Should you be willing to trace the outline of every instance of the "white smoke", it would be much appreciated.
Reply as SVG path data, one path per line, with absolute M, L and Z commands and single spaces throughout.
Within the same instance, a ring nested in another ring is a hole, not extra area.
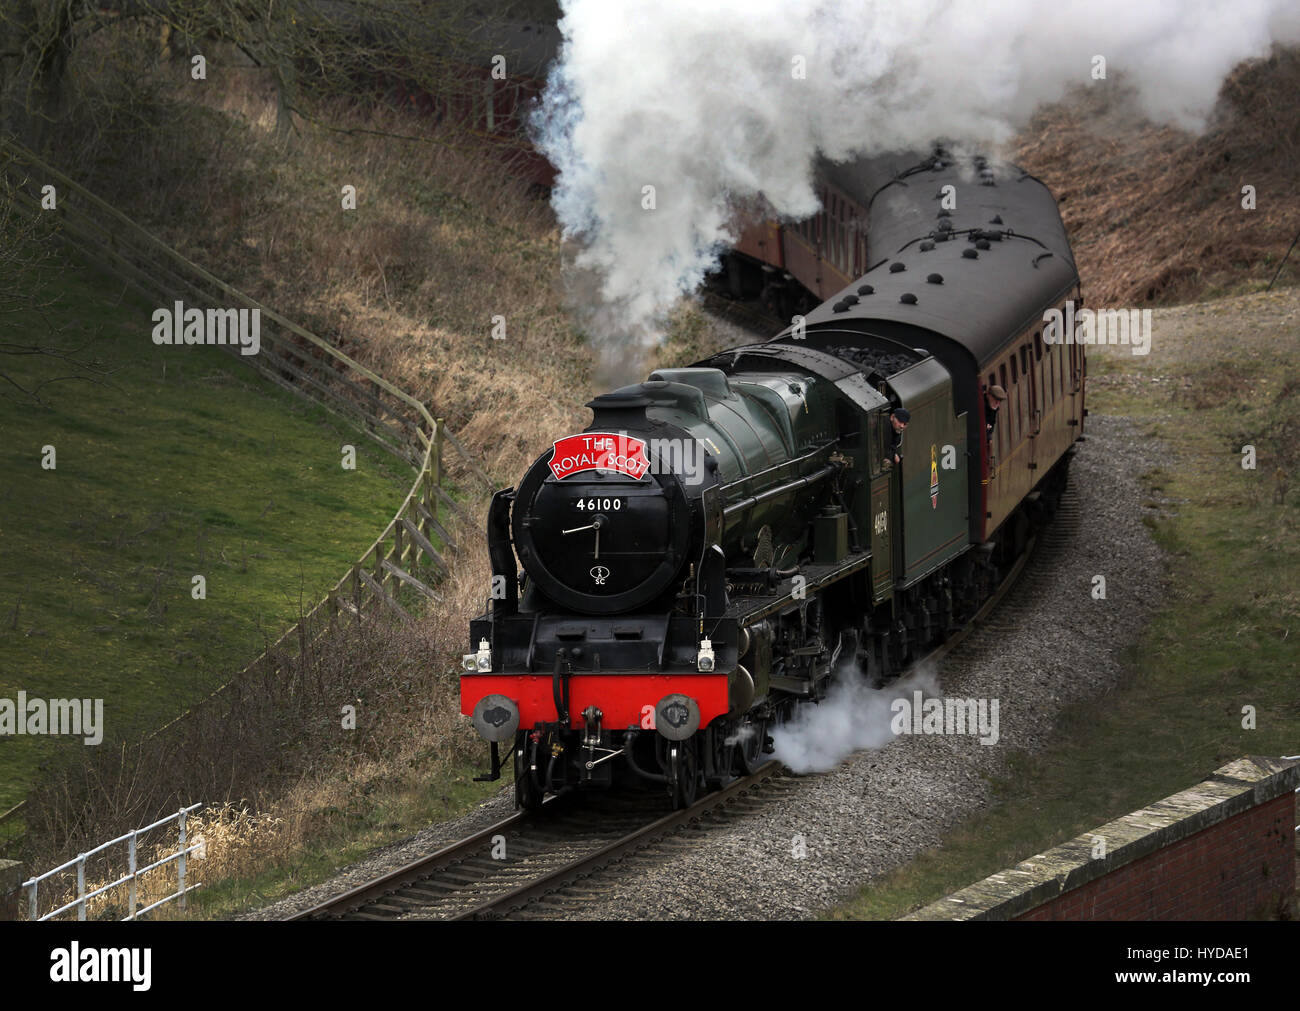
M 1117 74 L 1134 88 L 1141 110 L 1153 120 L 1201 130 L 1226 74 L 1243 59 L 1265 55 L 1273 42 L 1300 42 L 1300 5 L 1293 0 L 964 0 L 621 0 L 562 0 L 564 46 L 547 87 L 537 124 L 539 146 L 560 170 L 553 203 L 566 235 L 581 244 L 575 267 L 594 274 L 599 298 L 586 322 L 595 337 L 633 348 L 653 340 L 676 297 L 697 287 L 722 246 L 738 236 L 738 209 L 757 206 L 786 219 L 802 219 L 818 210 L 811 177 L 817 153 L 837 162 L 855 156 L 929 147 L 934 138 L 990 146 L 1008 140 L 1039 104 L 1058 99 L 1072 86 L 1114 87 Z M 1106 60 L 1106 80 L 1092 80 L 1098 55 Z M 646 209 L 646 186 L 653 186 L 654 210 Z
M 773 730 L 774 757 L 796 773 L 828 771 L 856 751 L 881 748 L 894 739 L 891 724 L 893 702 L 900 697 L 908 699 L 918 690 L 928 697 L 939 693 L 938 670 L 932 666 L 923 665 L 907 677 L 878 690 L 873 690 L 857 669 L 850 667 L 841 671 L 826 698 L 816 705 L 805 705 L 798 708 L 794 720 Z

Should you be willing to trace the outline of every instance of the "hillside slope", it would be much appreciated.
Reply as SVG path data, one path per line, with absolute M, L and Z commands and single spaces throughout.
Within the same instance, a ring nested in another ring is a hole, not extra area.
M 1226 80 L 1211 124 L 1202 137 L 1150 123 L 1135 112 L 1121 81 L 1100 82 L 1072 94 L 1066 101 L 1041 110 L 1008 153 L 1019 164 L 1045 180 L 1057 196 L 1075 251 L 1086 297 L 1094 305 L 1130 306 L 1179 303 L 1255 290 L 1267 284 L 1300 228 L 1300 206 L 1295 199 L 1300 171 L 1300 50 L 1278 50 L 1270 59 L 1240 65 Z M 1294 251 L 1277 283 L 1300 283 L 1300 256 Z M 1255 188 L 1256 210 L 1243 209 L 1243 186 Z

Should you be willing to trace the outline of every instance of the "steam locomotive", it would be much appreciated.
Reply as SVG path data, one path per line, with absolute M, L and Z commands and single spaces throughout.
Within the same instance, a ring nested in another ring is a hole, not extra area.
M 630 778 L 661 785 L 678 807 L 767 760 L 773 727 L 798 704 L 823 698 L 837 672 L 854 667 L 878 686 L 971 619 L 1059 501 L 1085 417 L 1083 346 L 1043 338 L 1044 313 L 1082 300 L 1076 266 L 1055 201 L 1043 183 L 1017 168 L 936 149 L 905 170 L 882 176 L 840 167 L 836 185 L 867 208 L 869 270 L 768 342 L 733 348 L 687 368 L 659 369 L 645 381 L 594 398 L 587 430 L 560 439 L 532 465 L 518 486 L 495 494 L 487 521 L 494 590 L 485 613 L 472 621 L 461 681 L 462 709 L 491 748 L 491 780 L 512 761 L 518 805 L 536 809 L 548 794 L 610 786 Z M 891 412 L 910 413 L 897 465 Z M 996 385 L 1007 393 L 994 425 L 987 391 Z

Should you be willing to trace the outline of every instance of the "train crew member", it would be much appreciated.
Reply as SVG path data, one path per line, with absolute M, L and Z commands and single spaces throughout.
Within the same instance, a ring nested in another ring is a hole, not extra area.
M 985 389 L 986 401 L 986 435 L 989 442 L 991 442 L 998 415 L 1002 402 L 1008 398 L 1004 389 L 999 385 L 994 385 Z
M 901 464 L 902 452 L 903 433 L 910 419 L 910 413 L 907 409 L 899 407 L 892 412 L 890 418 L 893 430 L 893 457 L 895 465 Z

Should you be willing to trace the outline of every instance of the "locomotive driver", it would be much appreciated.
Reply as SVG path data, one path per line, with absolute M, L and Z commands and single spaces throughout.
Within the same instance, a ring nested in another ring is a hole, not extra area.
M 890 418 L 893 430 L 893 458 L 895 465 L 901 464 L 902 452 L 903 434 L 910 419 L 910 413 L 907 409 L 899 407 L 892 412 Z
M 986 432 L 987 438 L 991 443 L 1002 402 L 1008 398 L 1004 389 L 999 384 L 985 388 L 986 404 Z

